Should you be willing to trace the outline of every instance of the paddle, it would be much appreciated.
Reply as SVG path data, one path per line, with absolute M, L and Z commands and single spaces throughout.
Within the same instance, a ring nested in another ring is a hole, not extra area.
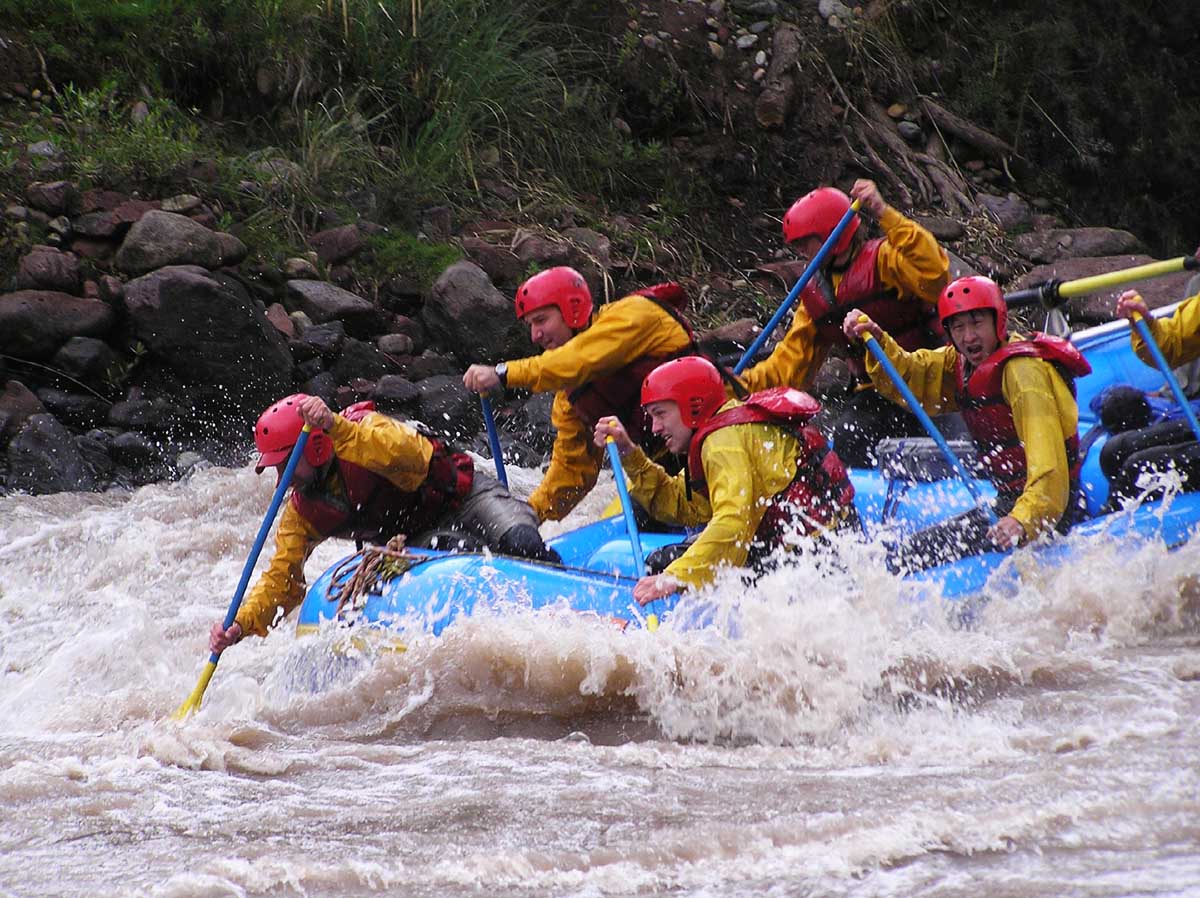
M 1136 328 L 1154 359 L 1155 363 L 1170 389 L 1198 440 L 1200 440 L 1200 423 L 1193 412 L 1192 408 L 1170 366 L 1163 354 L 1148 325 L 1140 313 L 1134 312 L 1131 321 L 1132 326 Z
M 740 374 L 744 371 L 784 317 L 790 310 L 804 288 L 816 273 L 836 244 L 860 207 L 860 201 L 855 199 L 789 292 L 778 309 L 758 336 L 745 352 L 733 370 L 733 374 Z
M 928 434 L 935 442 L 978 506 L 983 508 L 991 524 L 995 524 L 998 520 L 992 507 L 984 502 L 975 482 L 934 424 L 880 345 L 869 332 L 864 332 L 861 337 L 868 349 L 883 369 L 907 403 Z M 858 321 L 863 322 L 869 320 L 866 316 L 861 316 Z
M 241 577 L 225 617 L 222 629 L 227 631 L 234 622 L 252 573 L 273 522 L 287 490 L 312 429 L 310 425 L 305 424 L 287 462 L 257 536 L 243 569 Z M 199 708 L 204 693 L 220 659 L 220 654 L 213 652 L 210 656 L 195 688 L 172 716 L 180 721 Z
M 633 503 L 627 488 L 623 467 L 618 449 L 612 437 L 608 436 L 605 442 L 608 455 L 614 473 L 614 477 L 619 495 L 638 576 L 643 576 L 645 572 L 644 559 L 634 513 Z
M 618 449 L 612 437 L 608 436 L 605 441 L 623 511 L 638 577 L 645 576 L 645 564 L 634 512 L 634 506 L 626 485 L 623 467 Z M 658 615 L 649 612 L 646 617 L 646 629 L 651 632 L 657 631 L 659 622 Z
M 1200 260 L 1195 256 L 1185 256 L 1177 258 L 1068 281 L 1053 280 L 1004 295 L 1007 305 L 1012 308 L 1038 303 L 1048 310 L 1064 305 L 1069 299 L 1141 280 L 1154 278 L 1183 271 L 1200 268 Z
M 501 484 L 507 489 L 508 482 L 499 440 L 498 432 L 490 402 L 485 395 L 480 394 L 480 401 L 489 443 L 496 469 L 497 477 Z

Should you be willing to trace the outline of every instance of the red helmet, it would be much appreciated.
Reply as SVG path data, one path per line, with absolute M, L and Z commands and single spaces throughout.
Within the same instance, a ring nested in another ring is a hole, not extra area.
M 593 309 L 593 302 L 587 283 L 579 272 L 570 267 L 560 266 L 545 270 L 529 278 L 518 288 L 515 298 L 515 315 L 520 318 L 537 309 L 552 305 L 559 309 L 567 326 L 574 330 L 582 329 L 590 319 Z
M 832 187 L 821 187 L 810 192 L 793 203 L 783 218 L 783 234 L 786 245 L 804 237 L 815 236 L 825 242 L 850 207 L 852 201 L 844 192 Z M 860 224 L 860 219 L 856 214 L 850 221 L 831 253 L 836 256 L 846 251 Z
M 695 429 L 714 414 L 726 401 L 725 388 L 720 374 L 714 365 L 706 359 L 698 356 L 687 356 L 666 362 L 653 370 L 645 379 L 642 386 L 641 401 L 643 406 L 657 401 L 671 400 L 678 404 L 682 421 L 687 427 Z
M 941 293 L 938 303 L 938 317 L 944 328 L 949 317 L 963 312 L 975 310 L 989 310 L 994 313 L 997 338 L 1003 343 L 1007 338 L 1007 306 L 1000 287 L 991 278 L 976 275 L 959 278 L 947 285 Z
M 304 423 L 298 412 L 299 404 L 309 398 L 308 394 L 298 393 L 282 398 L 262 413 L 255 426 L 255 441 L 260 457 L 256 465 L 256 471 L 261 472 L 264 468 L 274 466 L 287 460 L 301 433 Z M 316 430 L 311 432 L 303 453 L 305 460 L 316 468 L 324 464 L 333 456 L 331 439 L 323 430 Z

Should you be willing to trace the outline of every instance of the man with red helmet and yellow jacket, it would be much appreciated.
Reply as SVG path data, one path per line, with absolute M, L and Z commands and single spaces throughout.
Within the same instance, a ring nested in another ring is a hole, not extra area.
M 1090 365 L 1069 341 L 1037 333 L 1029 337 L 1008 334 L 1007 307 L 998 284 L 985 276 L 962 277 L 947 286 L 939 299 L 938 313 L 951 344 L 935 350 L 906 351 L 875 322 L 854 308 L 843 321 L 847 339 L 860 340 L 864 332 L 873 335 L 924 408 L 932 414 L 959 409 L 980 454 L 980 463 L 996 488 L 998 522 L 990 526 L 981 511 L 972 511 L 918 533 L 902 546 L 900 566 L 911 569 L 936 565 L 992 548 L 1007 548 L 1051 531 L 1064 532 L 1080 518 L 1078 410 L 1074 394 L 1074 378 L 1090 373 Z M 874 358 L 867 359 L 867 370 L 880 393 L 900 403 L 899 393 Z
M 809 421 L 821 408 L 810 395 L 791 388 L 776 388 L 748 396 L 745 400 L 727 399 L 722 375 L 708 359 L 690 356 L 663 363 L 647 376 L 641 388 L 641 402 L 651 419 L 654 433 L 663 436 L 669 451 L 687 456 L 686 468 L 674 477 L 646 456 L 615 417 L 602 418 L 595 427 L 594 442 L 599 447 L 611 436 L 623 458 L 632 496 L 659 521 L 687 526 L 705 525 L 698 537 L 659 574 L 641 578 L 633 591 L 641 605 L 685 588 L 709 584 L 721 568 L 757 565 L 797 529 L 812 537 L 858 521 L 852 501 L 854 490 L 840 461 Z
M 548 470 L 529 500 L 540 521 L 563 519 L 595 485 L 605 453 L 593 445 L 591 435 L 597 421 L 606 414 L 619 418 L 638 444 L 649 444 L 650 428 L 637 402 L 641 380 L 658 364 L 695 348 L 689 327 L 679 311 L 685 297 L 677 284 L 660 284 L 603 306 L 593 319 L 593 301 L 585 279 L 571 267 L 555 267 L 534 275 L 517 288 L 514 313 L 530 327 L 531 340 L 545 351 L 538 356 L 504 362 L 495 366 L 475 364 L 464 374 L 464 385 L 482 394 L 503 387 L 525 388 L 535 392 L 556 391 L 550 417 L 557 433 Z
M 873 466 L 876 446 L 881 438 L 920 434 L 920 424 L 915 417 L 879 397 L 872 389 L 856 347 L 851 347 L 842 332 L 841 324 L 849 308 L 862 308 L 883 326 L 905 349 L 933 348 L 943 344 L 935 313 L 939 293 L 948 281 L 949 259 L 930 232 L 887 204 L 872 180 L 856 180 L 848 196 L 834 187 L 821 187 L 803 196 L 791 206 L 783 218 L 783 241 L 811 260 L 851 206 L 851 198 L 861 201 L 861 210 L 877 219 L 885 236 L 867 241 L 855 215 L 827 258 L 823 268 L 802 292 L 789 329 L 768 358 L 743 373 L 742 382 L 750 392 L 781 385 L 806 390 L 832 349 L 846 352 L 860 388 L 830 427 L 830 435 L 840 457 L 851 466 Z
M 477 536 L 499 552 L 545 560 L 557 560 L 538 535 L 536 518 L 526 504 L 513 498 L 495 480 L 474 471 L 470 456 L 450 451 L 441 441 L 427 436 L 414 427 L 374 411 L 371 403 L 358 403 L 335 415 L 319 397 L 296 393 L 275 403 L 261 415 L 254 430 L 259 456 L 257 471 L 273 466 L 281 474 L 306 422 L 313 429 L 293 473 L 293 489 L 278 525 L 275 556 L 240 606 L 235 621 L 227 630 L 215 622 L 210 633 L 210 650 L 219 653 L 248 634 L 264 636 L 279 616 L 287 614 L 303 600 L 305 585 L 302 567 L 312 550 L 329 536 L 383 543 L 396 534 L 419 535 L 436 528 L 451 528 Z

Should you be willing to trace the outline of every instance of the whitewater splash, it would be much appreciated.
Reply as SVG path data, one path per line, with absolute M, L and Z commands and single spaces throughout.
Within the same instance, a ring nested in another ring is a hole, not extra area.
M 441 638 L 412 639 L 404 652 L 353 640 L 336 625 L 299 640 L 289 622 L 226 653 L 198 714 L 181 725 L 167 719 L 193 686 L 206 655 L 207 628 L 223 614 L 273 485 L 248 470 L 213 469 L 127 494 L 4 497 L 0 507 L 0 894 L 355 894 L 401 888 L 410 894 L 522 893 L 625 894 L 662 888 L 692 894 L 828 893 L 855 894 L 969 894 L 970 877 L 989 867 L 1020 884 L 1012 894 L 1076 894 L 1044 856 L 1066 853 L 1092 884 L 1153 859 L 1161 894 L 1182 894 L 1197 879 L 1193 853 L 1173 850 L 1197 817 L 1194 751 L 1199 705 L 1197 548 L 1089 545 L 1063 568 L 1022 571 L 1023 590 L 980 605 L 966 627 L 955 605 L 915 595 L 882 569 L 880 546 L 839 545 L 840 563 L 783 568 L 748 588 L 731 572 L 702 597 L 728 626 L 624 632 L 568 611 L 487 613 L 456 621 Z M 330 541 L 307 564 L 310 578 L 346 552 Z M 517 491 L 529 491 L 539 473 L 510 468 Z M 579 512 L 591 516 L 611 497 L 611 485 Z M 1112 862 L 1112 845 L 1129 846 L 1127 860 Z

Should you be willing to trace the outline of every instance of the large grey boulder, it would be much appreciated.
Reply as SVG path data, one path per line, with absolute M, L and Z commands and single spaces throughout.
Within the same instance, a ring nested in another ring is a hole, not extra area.
M 526 327 L 515 317 L 512 302 L 493 285 L 487 273 L 473 262 L 461 261 L 449 266 L 436 281 L 421 313 L 420 319 L 431 340 L 453 353 L 461 363 L 490 362 L 523 357 L 533 354 Z
M 131 227 L 115 257 L 115 264 L 120 270 L 137 275 L 167 266 L 180 265 L 199 265 L 209 269 L 215 269 L 235 261 L 245 255 L 245 248 L 238 239 L 228 234 L 219 234 L 185 216 L 159 210 L 153 210 L 146 213 Z
M 128 283 L 122 302 L 136 336 L 148 349 L 148 379 L 173 400 L 204 415 L 238 413 L 256 414 L 273 400 L 290 391 L 293 362 L 284 337 L 267 321 L 262 305 L 253 301 L 238 279 L 195 266 L 167 266 Z

